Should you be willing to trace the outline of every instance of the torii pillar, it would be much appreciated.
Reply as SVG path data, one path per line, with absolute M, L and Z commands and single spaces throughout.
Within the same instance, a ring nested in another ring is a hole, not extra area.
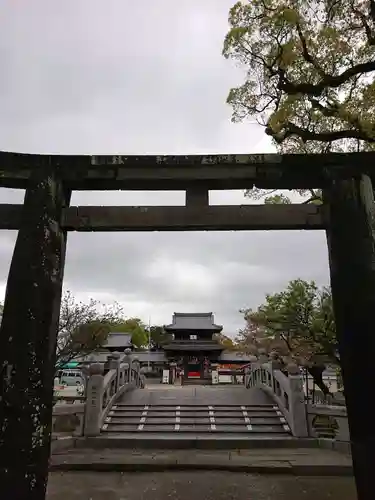
M 328 208 L 327 238 L 329 251 L 330 271 L 334 310 L 341 362 L 351 441 L 353 464 L 359 500 L 369 500 L 374 498 L 375 457 L 375 420 L 370 404 L 374 390 L 375 338 L 375 272 L 374 197 L 371 179 L 366 175 L 361 175 L 354 179 L 343 180 L 333 179 L 329 188 L 324 190 L 324 200 Z
M 62 208 L 69 205 L 70 193 L 65 189 L 58 175 L 58 167 L 50 165 L 34 167 L 25 196 L 22 217 L 9 272 L 0 335 L 0 366 L 1 370 L 0 387 L 0 498 L 12 500 L 44 500 L 48 475 L 52 418 L 53 381 L 55 370 L 56 344 L 66 247 L 66 233 L 61 229 Z

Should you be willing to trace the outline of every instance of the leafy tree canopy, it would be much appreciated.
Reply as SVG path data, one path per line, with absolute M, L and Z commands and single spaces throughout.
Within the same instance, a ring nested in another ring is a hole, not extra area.
M 247 70 L 244 84 L 230 90 L 227 101 L 233 108 L 232 121 L 255 120 L 265 127 L 265 132 L 271 136 L 279 151 L 283 153 L 316 153 L 334 151 L 346 151 L 373 150 L 375 143 L 375 0 L 241 0 L 233 6 L 229 14 L 230 29 L 225 39 L 223 51 L 224 56 L 234 60 Z M 248 193 L 252 198 L 262 196 L 262 191 L 256 190 Z M 306 194 L 316 202 L 316 192 L 303 192 L 299 194 Z
M 165 343 L 171 340 L 172 339 L 172 335 L 165 332 L 164 327 L 159 325 L 152 325 L 150 328 L 151 343 L 151 347 L 155 349 L 159 348 Z
M 264 203 L 267 204 L 291 204 L 291 200 L 286 195 L 282 194 L 275 194 L 270 196 L 269 196 L 264 199 Z
M 221 333 L 213 335 L 215 336 L 213 337 L 228 350 L 234 350 L 236 347 L 234 342 L 233 339 L 226 335 L 222 333 Z
M 140 348 L 145 347 L 148 343 L 148 333 L 146 329 L 146 326 L 140 318 L 126 318 L 128 319 L 123 319 L 111 326 L 111 332 L 117 332 L 132 333 L 132 342 L 135 347 Z
M 302 365 L 312 365 L 317 362 L 340 363 L 333 312 L 331 292 L 329 288 L 318 288 L 315 283 L 298 279 L 290 282 L 284 291 L 267 295 L 264 303 L 255 311 L 248 309 L 242 310 L 246 324 L 245 328 L 241 331 L 238 340 L 243 349 L 254 353 L 260 348 L 264 348 L 268 351 L 275 350 L 282 355 L 293 358 Z
M 266 131 L 285 152 L 317 151 L 338 150 L 372 149 L 375 142 L 374 114 L 375 110 L 375 86 L 373 75 L 375 68 L 375 0 L 253 0 L 236 2 L 229 15 L 230 30 L 226 37 L 223 52 L 226 57 L 232 58 L 248 68 L 245 84 L 230 91 L 228 101 L 233 107 L 233 121 L 256 117 L 265 127 Z
M 123 316 L 121 307 L 117 304 L 110 306 L 106 306 L 92 299 L 87 303 L 77 301 L 71 292 L 67 291 L 62 298 L 60 313 L 57 346 L 57 350 L 56 367 L 61 366 L 69 361 L 79 355 L 87 355 L 97 350 L 105 341 L 113 325 L 117 324 Z

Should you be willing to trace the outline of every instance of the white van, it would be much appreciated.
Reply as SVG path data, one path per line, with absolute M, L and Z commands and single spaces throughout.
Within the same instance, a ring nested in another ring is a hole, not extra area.
M 61 371 L 60 378 L 60 384 L 66 386 L 84 386 L 85 388 L 85 378 L 81 371 L 80 370 L 70 369 L 66 369 Z

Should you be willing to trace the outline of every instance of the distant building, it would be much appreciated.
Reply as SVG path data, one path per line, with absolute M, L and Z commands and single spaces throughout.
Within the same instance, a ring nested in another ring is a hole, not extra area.
M 111 352 L 115 352 L 124 353 L 125 349 L 135 350 L 131 340 L 132 338 L 132 334 L 128 332 L 110 332 L 104 344 L 94 352 L 88 355 L 84 356 L 79 356 L 74 359 L 81 363 L 104 362 L 106 361 L 107 357 Z
M 224 346 L 213 338 L 214 334 L 220 333 L 224 327 L 214 324 L 214 317 L 212 313 L 174 313 L 171 325 L 165 325 L 165 331 L 173 336 L 173 340 L 162 346 L 169 363 L 174 362 L 182 367 L 185 379 L 192 378 L 209 378 L 208 368 L 213 363 L 218 363 L 222 352 L 224 351 Z
M 128 348 L 132 350 L 133 356 L 138 358 L 143 372 L 160 376 L 163 369 L 174 363 L 182 370 L 185 379 L 210 379 L 209 369 L 212 364 L 216 364 L 223 368 L 233 369 L 248 364 L 250 360 L 249 356 L 235 351 L 228 350 L 213 336 L 222 331 L 223 326 L 215 324 L 213 312 L 207 313 L 174 313 L 171 324 L 164 326 L 165 332 L 169 334 L 171 339 L 162 345 L 159 349 L 153 350 L 136 349 L 131 342 L 132 333 L 124 332 L 110 332 L 106 341 L 100 349 L 93 354 L 75 359 L 81 363 L 100 362 L 105 362 L 109 353 L 116 351 L 122 353 Z
M 173 339 L 162 345 L 160 350 L 152 352 L 135 352 L 142 365 L 158 369 L 169 366 L 173 362 L 182 370 L 184 379 L 210 379 L 209 369 L 212 364 L 217 364 L 227 368 L 239 367 L 249 362 L 250 358 L 246 355 L 233 351 L 228 351 L 219 341 L 214 338 L 215 334 L 221 333 L 223 326 L 215 324 L 213 313 L 174 313 L 171 323 L 163 328 Z
M 131 350 L 135 349 L 132 343 L 132 334 L 127 332 L 110 332 L 107 337 L 106 341 L 102 346 L 101 350 L 105 350 L 111 352 L 124 352 L 125 349 L 130 348 Z

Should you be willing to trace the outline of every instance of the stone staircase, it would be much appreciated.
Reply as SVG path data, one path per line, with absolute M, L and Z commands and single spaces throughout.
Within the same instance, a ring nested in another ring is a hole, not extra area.
M 286 437 L 291 435 L 290 429 L 278 407 L 271 404 L 253 405 L 237 405 L 233 404 L 223 405 L 188 405 L 154 404 L 136 405 L 120 403 L 112 407 L 101 430 L 101 436 L 130 435 L 135 434 L 139 435 L 154 434 L 184 435 L 194 434 L 194 436 L 205 435 L 246 435 L 250 437 Z
M 185 386 L 208 385 L 212 385 L 212 380 L 210 379 L 195 379 L 191 378 L 193 379 L 184 379 L 181 385 Z

